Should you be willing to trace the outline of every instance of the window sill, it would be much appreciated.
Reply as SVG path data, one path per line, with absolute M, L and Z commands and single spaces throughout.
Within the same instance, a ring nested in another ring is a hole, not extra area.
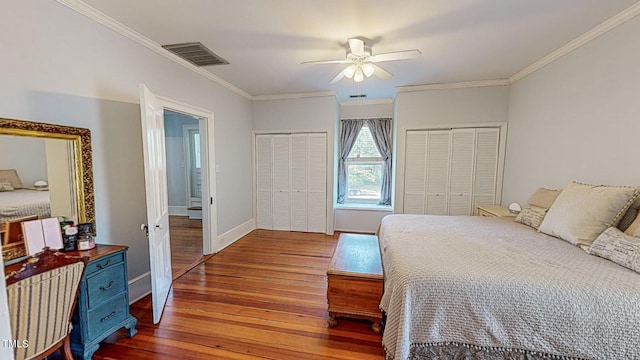
M 371 211 L 393 211 L 393 207 L 388 205 L 367 204 L 351 203 L 345 204 L 335 204 L 335 209 L 340 210 L 350 210 Z

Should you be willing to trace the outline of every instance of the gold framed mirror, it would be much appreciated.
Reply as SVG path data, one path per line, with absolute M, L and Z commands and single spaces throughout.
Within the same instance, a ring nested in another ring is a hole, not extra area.
M 78 223 L 92 223 L 95 232 L 95 214 L 91 138 L 90 129 L 18 120 L 0 118 L 0 232 L 4 234 L 16 225 L 9 225 L 28 217 L 62 217 Z M 19 236 L 14 235 L 3 238 L 3 257 L 5 261 L 24 256 L 24 244 Z

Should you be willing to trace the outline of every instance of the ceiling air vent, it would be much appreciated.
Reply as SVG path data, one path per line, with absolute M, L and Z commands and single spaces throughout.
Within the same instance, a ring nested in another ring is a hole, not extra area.
M 348 97 L 353 98 L 365 98 L 368 96 L 365 94 L 357 94 L 355 95 L 351 95 Z
M 218 56 L 199 42 L 192 42 L 190 43 L 174 44 L 166 45 L 162 45 L 162 47 L 197 66 L 222 65 L 229 64 L 229 62 Z

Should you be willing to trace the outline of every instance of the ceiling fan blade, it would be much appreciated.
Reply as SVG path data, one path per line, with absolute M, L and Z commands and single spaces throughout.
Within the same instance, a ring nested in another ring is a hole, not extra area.
M 353 55 L 360 56 L 364 56 L 364 41 L 360 39 L 356 38 L 351 38 L 349 39 L 348 40 L 349 46 Z
M 309 61 L 303 62 L 300 64 L 347 64 L 351 63 L 349 60 L 345 59 L 340 59 L 336 60 L 331 60 L 313 61 Z
M 344 71 L 345 70 L 341 70 L 330 82 L 330 84 L 334 84 L 340 81 L 345 76 Z
M 413 50 L 409 50 L 401 51 L 386 53 L 375 55 L 370 56 L 367 61 L 375 62 L 379 62 L 399 60 L 412 59 L 417 57 L 422 54 L 419 50 L 415 49 Z
M 374 68 L 374 72 L 373 74 L 378 77 L 386 80 L 391 79 L 393 75 L 389 72 L 383 69 L 379 66 L 375 64 L 371 63 L 369 64 Z

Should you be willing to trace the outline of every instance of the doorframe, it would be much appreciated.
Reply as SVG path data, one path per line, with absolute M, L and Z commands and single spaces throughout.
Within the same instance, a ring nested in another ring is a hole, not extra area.
M 216 252 L 221 245 L 217 235 L 217 207 L 215 171 L 211 171 L 215 166 L 215 144 L 214 121 L 214 112 L 187 104 L 162 96 L 156 95 L 157 99 L 162 103 L 163 109 L 198 118 L 199 122 L 201 154 L 202 197 L 203 201 L 202 208 L 203 254 L 208 255 Z
M 187 198 L 187 209 L 194 205 L 192 202 L 194 197 L 191 190 L 191 186 L 192 176 L 191 172 L 194 161 L 191 151 L 191 134 L 194 130 L 199 132 L 199 125 L 183 125 L 182 129 L 183 131 L 183 145 L 186 159 L 185 174 Z M 200 193 L 200 202 L 202 207 L 202 190 Z M 202 172 L 200 176 L 202 182 Z M 202 169 L 202 163 L 201 166 Z

